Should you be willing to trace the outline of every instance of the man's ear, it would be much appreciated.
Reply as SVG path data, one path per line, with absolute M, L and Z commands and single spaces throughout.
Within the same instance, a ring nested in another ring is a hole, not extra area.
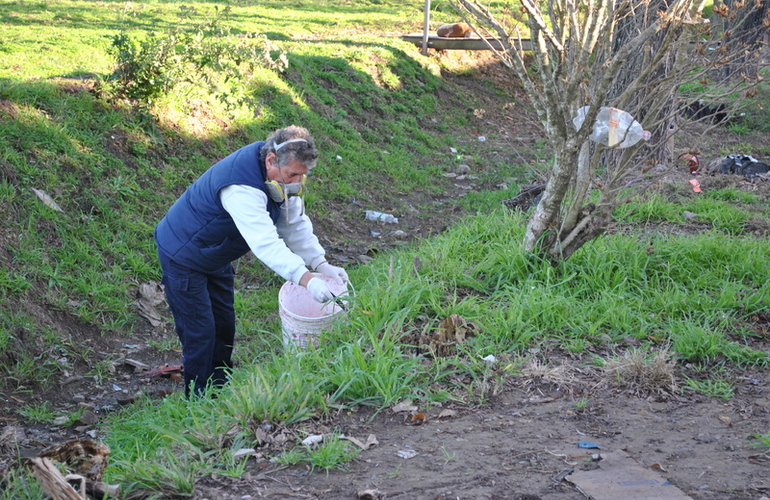
M 271 152 L 266 155 L 265 160 L 266 166 L 272 167 L 276 167 L 275 162 L 277 157 L 275 153 Z

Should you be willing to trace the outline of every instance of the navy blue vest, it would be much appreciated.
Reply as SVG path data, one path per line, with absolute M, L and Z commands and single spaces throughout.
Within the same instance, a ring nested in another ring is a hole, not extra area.
M 217 271 L 248 252 L 249 248 L 232 219 L 220 202 L 219 191 L 232 184 L 249 185 L 265 192 L 266 166 L 259 158 L 259 151 L 265 143 L 260 141 L 248 145 L 234 152 L 212 166 L 193 183 L 171 207 L 166 216 L 156 225 L 155 238 L 159 249 L 171 259 L 184 266 L 200 272 L 212 272 Z M 281 205 L 268 197 L 267 209 L 274 224 L 278 220 Z

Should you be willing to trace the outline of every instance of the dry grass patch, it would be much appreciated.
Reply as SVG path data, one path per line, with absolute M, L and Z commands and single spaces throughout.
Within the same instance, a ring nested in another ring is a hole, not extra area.
M 604 382 L 612 386 L 626 388 L 629 392 L 642 397 L 675 393 L 678 389 L 674 374 L 675 361 L 668 348 L 653 352 L 639 349 L 628 351 L 619 356 L 608 361 L 604 367 Z
M 554 385 L 559 389 L 568 389 L 574 387 L 578 382 L 577 371 L 575 367 L 563 362 L 558 365 L 550 365 L 536 358 L 530 358 L 521 369 L 522 376 L 526 377 L 525 386 L 535 383 L 545 383 Z

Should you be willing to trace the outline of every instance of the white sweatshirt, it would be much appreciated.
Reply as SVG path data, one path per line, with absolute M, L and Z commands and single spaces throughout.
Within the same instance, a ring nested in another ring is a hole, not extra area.
M 296 196 L 291 197 L 281 205 L 281 214 L 274 225 L 267 210 L 268 196 L 259 189 L 244 185 L 231 185 L 222 189 L 219 195 L 223 206 L 232 218 L 239 231 L 256 257 L 283 278 L 298 284 L 308 267 L 314 269 L 325 260 L 325 253 L 313 231 L 312 222 L 304 212 L 304 202 L 302 197 Z

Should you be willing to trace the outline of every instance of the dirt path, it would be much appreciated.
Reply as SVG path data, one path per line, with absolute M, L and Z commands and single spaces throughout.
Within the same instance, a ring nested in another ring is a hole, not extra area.
M 592 456 L 624 451 L 638 467 L 669 482 L 672 494 L 653 498 L 673 498 L 675 492 L 696 499 L 758 500 L 770 494 L 770 456 L 751 434 L 765 434 L 770 426 L 770 394 L 766 374 L 743 374 L 738 382 L 735 396 L 726 402 L 695 395 L 658 400 L 641 398 L 608 388 L 571 392 L 552 384 L 526 385 L 520 380 L 507 388 L 487 407 L 476 409 L 442 407 L 417 409 L 428 417 L 424 425 L 412 425 L 412 412 L 383 411 L 372 420 L 366 412 L 345 414 L 335 423 L 348 435 L 363 441 L 374 434 L 379 444 L 363 452 L 347 471 L 311 472 L 299 466 L 281 470 L 275 465 L 253 470 L 241 480 L 206 479 L 197 485 L 197 499 L 290 498 L 329 499 L 383 498 L 392 499 L 475 499 L 566 500 L 587 498 L 570 481 L 584 471 L 603 467 L 602 460 Z M 580 441 L 591 441 L 601 449 L 579 448 Z M 626 500 L 642 497 L 623 495 Z M 608 493 L 602 500 L 617 497 Z

